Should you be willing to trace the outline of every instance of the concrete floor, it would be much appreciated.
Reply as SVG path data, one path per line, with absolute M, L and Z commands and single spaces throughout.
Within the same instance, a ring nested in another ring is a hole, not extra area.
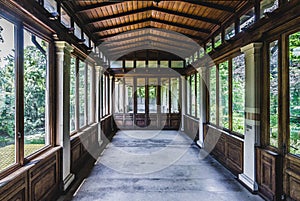
M 201 150 L 185 135 L 175 131 L 119 131 L 98 160 L 90 175 L 82 184 L 74 196 L 73 201 L 153 201 L 177 201 L 197 200 L 210 201 L 251 201 L 261 201 L 262 199 L 257 195 L 253 195 L 244 188 L 229 171 L 222 166 L 205 152 Z

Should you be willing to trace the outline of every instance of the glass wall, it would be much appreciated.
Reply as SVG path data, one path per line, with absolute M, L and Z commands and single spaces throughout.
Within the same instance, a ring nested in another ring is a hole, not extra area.
M 210 106 L 209 111 L 210 123 L 217 124 L 216 119 L 216 108 L 217 104 L 216 99 L 217 94 L 216 91 L 216 66 L 214 66 L 210 68 L 209 88 L 209 102 Z

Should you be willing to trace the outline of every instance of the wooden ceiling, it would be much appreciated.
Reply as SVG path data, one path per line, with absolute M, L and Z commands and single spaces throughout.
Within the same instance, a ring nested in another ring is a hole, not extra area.
M 223 24 L 227 20 L 232 17 L 238 8 L 246 2 L 244 1 L 195 0 L 173 1 L 160 1 L 156 0 L 136 1 L 108 0 L 63 0 L 62 2 L 66 9 L 70 11 L 86 33 L 98 44 L 103 43 L 107 54 L 121 54 L 133 50 L 140 49 L 137 47 L 149 46 L 153 49 L 157 48 L 182 49 L 194 51 L 194 44 L 201 44 L 207 40 L 209 36 Z M 186 37 L 192 39 L 188 42 Z M 149 29 L 153 29 L 152 33 Z

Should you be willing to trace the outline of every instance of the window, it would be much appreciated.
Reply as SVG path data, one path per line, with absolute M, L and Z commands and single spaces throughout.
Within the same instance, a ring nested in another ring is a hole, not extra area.
M 191 74 L 191 88 L 190 86 L 191 92 L 190 91 L 191 97 L 191 111 L 190 115 L 193 116 L 197 115 L 196 114 L 195 111 L 196 113 L 196 93 L 195 89 L 196 83 L 196 77 L 194 73 L 192 76 Z
M 48 103 L 46 94 L 47 90 L 47 78 L 48 56 L 48 43 L 45 41 L 26 30 L 24 30 L 24 129 L 25 157 L 30 155 L 45 146 L 49 144 L 49 137 L 47 129 L 47 107 Z
M 169 78 L 161 78 L 161 113 L 169 113 Z
M 70 17 L 62 7 L 60 8 L 61 18 L 61 22 L 66 28 L 70 28 L 71 26 L 71 19 Z
M 123 79 L 121 78 L 116 78 L 115 83 L 114 93 L 115 97 L 115 111 L 113 112 L 118 113 L 123 113 L 123 96 L 124 98 L 123 92 L 124 86 Z
M 197 112 L 196 117 L 200 118 L 201 114 L 200 113 L 201 95 L 202 83 L 202 79 L 200 73 L 197 73 L 196 76 L 197 83 L 196 98 L 196 104 L 197 110 L 196 108 Z
M 110 64 L 110 68 L 122 68 L 123 66 L 123 61 L 111 61 Z
M 171 61 L 171 67 L 174 68 L 183 68 L 184 66 L 184 62 L 182 61 Z
M 76 86 L 76 58 L 72 56 L 71 58 L 70 75 L 70 132 L 74 131 L 76 128 L 75 129 L 76 121 Z
M 226 61 L 224 62 L 219 64 L 219 126 L 227 128 L 229 128 L 229 91 L 228 72 L 228 61 Z
M 148 80 L 149 98 L 149 113 L 157 113 L 157 90 L 158 82 L 157 78 L 149 78 Z
M 75 27 L 74 34 L 78 39 L 82 39 L 82 36 L 81 29 L 75 22 L 74 25 L 74 29 Z
M 155 60 L 156 61 L 148 61 L 148 67 L 151 68 L 157 68 L 158 64 L 159 63 Z
M 199 56 L 198 58 L 198 53 L 200 52 L 196 51 L 194 54 L 194 61 L 198 60 Z
M 214 39 L 214 46 L 215 48 L 221 45 L 222 44 L 221 33 L 219 33 Z
M 137 113 L 145 113 L 145 78 L 137 78 L 137 92 L 136 90 L 137 96 Z
M 134 66 L 134 61 L 130 61 L 126 60 L 125 63 L 125 68 L 133 68 Z
M 87 109 L 88 124 L 92 123 L 92 118 L 93 120 L 92 116 L 93 112 L 92 111 L 92 93 L 91 89 L 92 90 L 91 86 L 92 82 L 92 75 L 93 77 L 92 73 L 93 71 L 92 66 L 88 65 L 87 68 L 87 92 L 86 90 L 87 97 L 87 101 L 86 105 Z
M 203 57 L 205 53 L 204 49 L 202 48 L 200 48 L 199 51 L 199 58 Z
M 234 23 L 232 24 L 228 27 L 225 29 L 225 40 L 228 40 L 235 36 L 235 24 Z
M 86 64 L 81 59 L 79 62 L 79 76 L 78 74 L 79 80 L 79 124 L 80 128 L 84 127 L 86 124 L 86 120 L 85 115 L 86 111 L 85 102 L 85 68 Z
M 245 64 L 244 55 L 242 54 L 232 59 L 232 130 L 238 133 L 243 134 L 244 134 L 244 126 L 245 96 Z
M 289 149 L 290 153 L 295 154 L 300 156 L 300 100 L 300 32 L 296 32 L 296 33 L 290 35 L 289 38 L 289 88 L 290 98 L 289 103 L 290 101 L 290 110 L 289 108 L 290 114 L 290 141 L 289 143 L 290 145 Z
M 187 96 L 186 102 L 187 100 L 186 105 L 186 110 L 187 110 L 186 112 L 189 116 L 191 113 L 191 77 L 189 76 L 187 77 L 186 86 L 186 98 Z
M 171 113 L 179 113 L 179 89 L 180 91 L 179 86 L 179 78 L 171 78 Z
M 240 28 L 239 32 L 240 32 L 244 29 L 246 29 L 255 22 L 255 15 L 254 8 L 251 9 L 245 14 L 240 17 Z
M 260 5 L 260 16 L 261 18 L 265 16 L 265 13 L 273 12 L 274 10 L 278 8 L 278 0 L 261 0 Z
M 88 48 L 90 46 L 89 42 L 89 38 L 84 32 L 84 36 L 83 34 L 85 40 L 84 43 Z
M 209 113 L 210 119 L 210 123 L 216 124 L 216 97 L 217 93 L 216 92 L 216 66 L 214 66 L 210 68 L 210 76 L 209 81 L 210 79 L 209 90 L 210 97 L 209 100 L 210 108 Z
M 134 109 L 133 102 L 134 104 L 133 97 L 133 78 L 125 78 L 125 112 L 128 113 L 133 113 L 133 107 Z
M 136 61 L 136 68 L 145 68 L 146 66 L 146 62 L 144 61 Z
M 16 105 L 15 101 L 16 97 L 15 84 L 15 51 L 14 37 L 15 39 L 14 30 L 15 30 L 14 26 L 15 25 L 3 18 L 0 18 L 0 57 L 0 112 L 1 116 L 0 127 L 0 171 L 1 171 L 12 165 L 16 162 L 15 159 L 15 153 L 16 149 L 15 140 L 15 127 Z
M 50 13 L 57 12 L 57 4 L 55 0 L 44 0 L 44 8 Z
M 169 66 L 169 61 L 160 61 L 160 68 L 168 68 Z
M 208 53 L 212 51 L 212 44 L 211 40 L 207 42 L 206 45 L 206 53 Z

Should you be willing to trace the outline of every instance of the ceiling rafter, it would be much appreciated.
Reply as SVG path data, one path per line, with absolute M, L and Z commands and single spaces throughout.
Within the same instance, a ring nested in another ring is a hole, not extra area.
M 178 16 L 187 18 L 204 22 L 209 23 L 216 25 L 221 25 L 221 22 L 218 21 L 213 19 L 196 15 L 189 14 L 162 8 L 152 6 L 150 7 L 146 7 L 129 11 L 111 15 L 105 16 L 91 20 L 91 21 L 86 23 L 86 26 L 99 22 L 107 20 L 109 20 L 122 17 L 140 13 L 148 11 L 155 11 L 164 13 L 169 14 L 176 15 Z
M 147 18 L 143 19 L 120 24 L 106 27 L 100 28 L 92 31 L 93 33 L 97 33 L 110 30 L 116 29 L 133 25 L 146 22 L 155 22 L 159 23 L 176 27 L 187 29 L 193 31 L 209 34 L 211 33 L 211 31 L 207 29 L 194 27 L 193 26 L 185 25 L 180 23 L 176 23 L 151 17 L 149 18 Z

